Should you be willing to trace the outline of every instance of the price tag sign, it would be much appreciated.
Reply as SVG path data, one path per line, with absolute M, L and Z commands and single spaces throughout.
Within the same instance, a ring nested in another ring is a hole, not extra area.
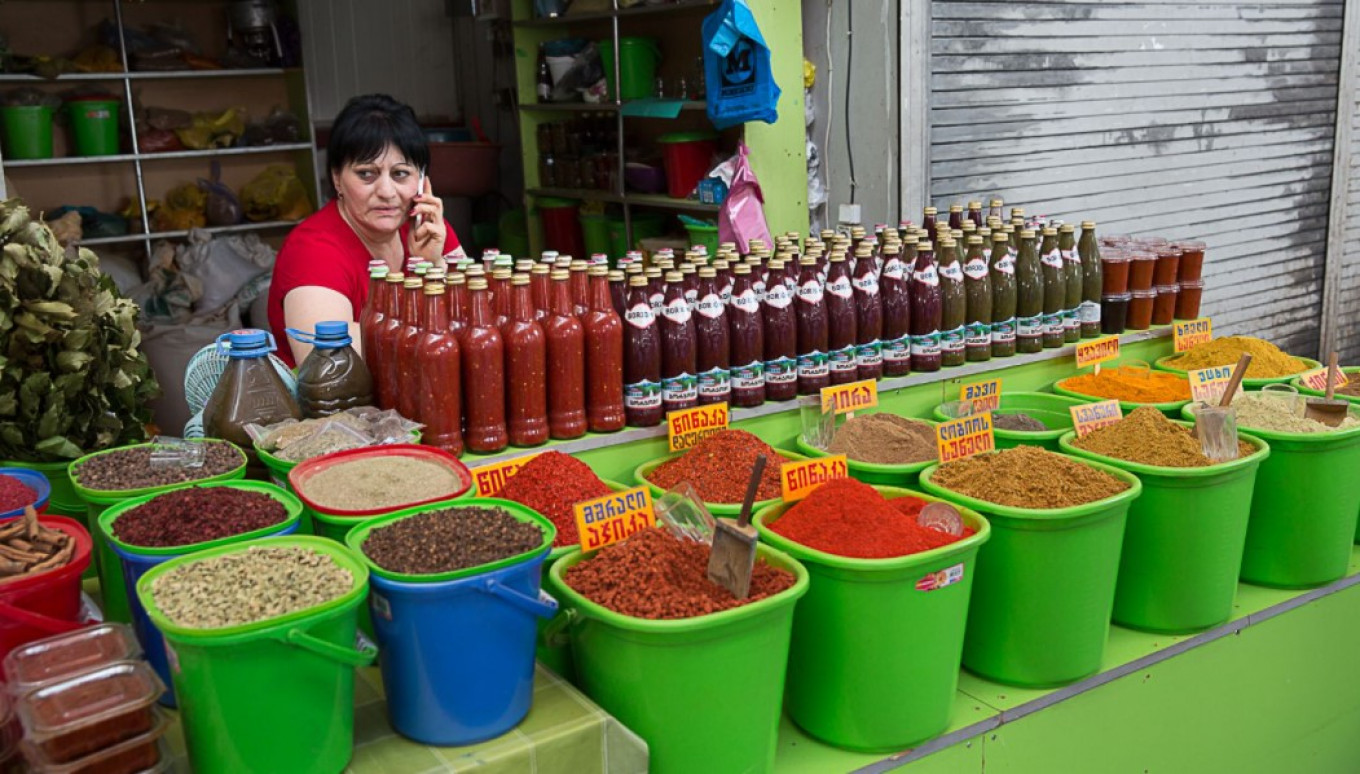
M 1117 359 L 1120 355 L 1120 343 L 1117 335 L 1112 335 L 1085 342 L 1076 345 L 1076 364 L 1079 369 L 1087 366 L 1099 364 Z
M 986 412 L 940 423 L 936 428 L 938 456 L 941 463 L 947 463 L 978 454 L 995 450 L 995 442 L 991 412 Z
M 648 486 L 639 486 L 575 504 L 574 513 L 583 551 L 589 552 L 620 541 L 639 531 L 654 526 L 656 522 Z
M 1078 437 L 1084 436 L 1096 429 L 1117 423 L 1122 419 L 1122 410 L 1118 400 L 1111 399 L 1088 404 L 1076 405 L 1069 407 L 1075 431 Z
M 1216 404 L 1220 401 L 1229 381 L 1230 381 L 1234 366 L 1221 366 L 1189 371 L 1188 376 L 1193 401 Z M 1239 383 L 1236 395 L 1242 394 L 1243 390 Z
M 816 458 L 783 464 L 780 471 L 782 498 L 785 503 L 802 499 L 818 486 L 830 480 L 848 477 L 848 467 L 846 454 Z
M 1311 389 L 1324 392 L 1327 388 L 1327 376 L 1329 369 L 1325 367 L 1306 372 L 1300 376 L 1301 384 Z M 1333 381 L 1337 389 L 1348 384 L 1349 376 L 1338 368 L 1336 377 Z
M 690 449 L 708 435 L 727 429 L 729 421 L 729 410 L 727 402 L 721 402 L 667 413 L 667 430 L 669 451 L 674 452 Z
M 964 403 L 971 403 L 972 413 L 979 413 L 996 410 L 1000 407 L 1001 379 L 992 379 L 985 381 L 962 385 L 960 389 L 960 401 Z
M 477 497 L 493 497 L 497 496 L 508 480 L 512 476 L 536 457 L 538 452 L 475 468 L 472 471 Z
M 1186 351 L 1212 340 L 1212 325 L 1209 317 L 1186 321 L 1179 321 L 1174 323 L 1173 331 L 1174 343 L 1174 351 L 1178 353 Z
M 872 408 L 878 406 L 878 392 L 876 380 L 865 380 L 822 388 L 821 393 L 822 402 L 824 412 L 834 406 L 836 415 L 848 413 L 858 410 Z

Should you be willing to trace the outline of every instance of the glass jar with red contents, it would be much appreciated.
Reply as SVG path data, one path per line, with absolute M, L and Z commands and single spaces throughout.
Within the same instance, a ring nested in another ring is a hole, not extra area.
M 823 287 L 817 272 L 817 260 L 809 255 L 799 260 L 801 270 L 795 305 L 796 312 L 798 393 L 805 395 L 816 394 L 824 387 L 829 386 L 829 359 L 827 353 L 827 321 Z
M 699 269 L 699 285 L 694 317 L 696 336 L 696 362 L 698 381 L 698 399 L 700 404 L 709 404 L 729 401 L 730 395 L 730 334 L 727 316 L 727 308 L 721 297 L 716 268 L 706 266 Z
M 1203 281 L 1199 280 L 1180 282 L 1176 306 L 1175 319 L 1192 320 L 1199 317 L 1201 301 L 1204 287 Z
M 733 285 L 728 309 L 731 391 L 731 405 L 739 407 L 749 407 L 761 405 L 765 399 L 764 370 L 764 331 L 762 309 L 753 286 L 751 266 L 743 263 L 733 267 Z
M 1155 288 L 1157 295 L 1154 301 L 1151 323 L 1155 325 L 1163 325 L 1170 324 L 1173 320 L 1179 293 L 1179 286 L 1175 284 L 1160 286 Z
M 633 427 L 649 427 L 660 422 L 664 414 L 661 390 L 661 339 L 649 298 L 648 280 L 645 276 L 635 275 L 630 280 L 630 291 L 626 303 L 627 308 L 624 317 L 624 392 L 626 423 Z
M 467 324 L 467 314 L 469 305 L 466 274 L 455 272 L 446 276 L 445 282 L 448 296 L 448 324 L 449 330 L 456 334 Z
M 390 272 L 383 261 L 370 261 L 368 294 L 358 322 L 360 326 L 360 340 L 364 355 L 372 352 L 378 324 L 386 315 L 386 289 L 385 277 Z
M 498 452 L 508 445 L 505 406 L 504 344 L 499 330 L 495 325 L 485 278 L 468 280 L 470 307 L 468 325 L 459 333 L 466 422 L 464 441 L 468 450 L 482 454 Z
M 421 298 L 424 281 L 420 275 L 404 279 L 403 292 L 406 313 L 403 318 L 401 330 L 397 333 L 394 362 L 397 380 L 394 406 L 401 416 L 419 421 L 416 394 L 409 386 L 415 383 L 417 366 L 415 360 L 416 349 L 421 335 L 426 328 L 426 321 L 421 318 Z
M 397 339 L 403 326 L 402 316 L 405 312 L 404 275 L 400 272 L 389 272 L 385 278 L 387 308 L 384 317 L 376 326 L 372 354 L 366 350 L 365 355 L 375 382 L 376 399 L 380 408 L 389 409 L 394 408 L 399 380 L 395 370 L 395 354 Z
M 835 252 L 830 258 L 825 278 L 824 299 L 826 308 L 828 332 L 829 380 L 832 385 L 857 381 L 857 311 L 849 265 L 843 253 Z
M 696 345 L 695 322 L 686 298 L 688 292 L 681 272 L 673 271 L 666 274 L 667 289 L 666 299 L 658 325 L 660 332 L 662 358 L 661 377 L 663 409 L 669 412 L 697 406 Z

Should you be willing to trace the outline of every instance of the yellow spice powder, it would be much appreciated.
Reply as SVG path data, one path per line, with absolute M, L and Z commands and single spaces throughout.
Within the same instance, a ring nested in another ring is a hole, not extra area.
M 1165 362 L 1170 367 L 1188 371 L 1227 365 L 1235 365 L 1245 351 L 1254 357 L 1245 374 L 1246 378 L 1274 378 L 1293 375 L 1308 369 L 1306 364 L 1298 358 L 1288 355 L 1271 343 L 1257 338 L 1244 336 L 1230 336 L 1212 340 Z

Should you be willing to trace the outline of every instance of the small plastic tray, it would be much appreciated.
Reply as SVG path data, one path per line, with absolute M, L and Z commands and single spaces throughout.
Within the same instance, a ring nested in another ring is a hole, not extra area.
M 20 746 L 34 773 L 41 774 L 145 774 L 168 771 L 173 760 L 164 738 L 171 721 L 157 710 L 154 714 L 154 726 L 147 732 L 92 753 L 76 760 L 61 763 L 53 762 L 44 755 L 41 748 L 26 740 Z
M 17 710 L 26 733 L 26 742 L 42 754 L 43 760 L 55 764 L 65 764 L 152 731 L 158 720 L 153 706 L 164 691 L 164 686 L 147 664 L 139 661 L 118 663 L 34 690 L 20 699 Z
M 131 628 L 124 624 L 106 623 L 30 642 L 10 652 L 4 662 L 4 671 L 10 694 L 17 696 L 25 694 L 36 688 L 68 679 L 115 662 L 139 659 L 143 652 Z
M 462 497 L 472 487 L 473 479 L 470 470 L 454 456 L 437 448 L 418 445 L 401 444 L 359 448 L 316 457 L 300 463 L 288 473 L 288 484 L 308 509 L 321 514 L 348 517 L 358 517 L 384 515 L 400 510 L 430 503 L 447 501 Z M 315 475 L 333 466 L 369 459 L 374 459 L 389 456 L 405 456 L 436 463 L 448 468 L 459 480 L 458 488 L 453 492 L 433 498 L 412 502 L 400 503 L 372 509 L 346 510 L 319 505 L 307 496 L 305 489 L 307 482 Z

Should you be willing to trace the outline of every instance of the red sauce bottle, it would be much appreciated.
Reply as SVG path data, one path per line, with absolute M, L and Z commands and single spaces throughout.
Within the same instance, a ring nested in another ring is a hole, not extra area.
M 856 362 L 857 380 L 880 379 L 883 374 L 881 347 L 882 323 L 882 307 L 877 264 L 869 249 L 861 247 L 857 255 L 853 284 L 854 298 L 856 310 Z
M 854 382 L 857 378 L 856 354 L 857 334 L 857 313 L 853 286 L 845 255 L 840 253 L 833 253 L 827 271 L 824 297 L 828 322 L 829 375 L 831 384 Z
M 368 361 L 371 373 L 375 379 L 376 399 L 380 408 L 391 409 L 395 404 L 398 380 L 395 371 L 395 355 L 397 338 L 403 325 L 401 317 L 405 311 L 405 298 L 403 294 L 404 276 L 401 272 L 389 272 L 384 281 L 387 298 L 386 315 L 378 325 L 374 338 L 374 350 L 378 361 Z
M 764 327 L 766 399 L 776 401 L 790 400 L 797 395 L 797 346 L 796 313 L 792 305 L 793 301 L 789 286 L 784 280 L 784 266 L 782 261 L 770 261 L 765 300 L 762 307 Z
M 829 357 L 827 353 L 828 327 L 823 285 L 818 276 L 816 258 L 810 256 L 800 259 L 801 272 L 797 291 L 796 312 L 797 334 L 797 377 L 799 394 L 815 394 L 830 384 L 829 371 Z
M 386 265 L 370 269 L 369 294 L 359 321 L 362 350 L 361 354 L 375 380 L 375 391 L 382 358 L 377 342 L 377 333 L 382 322 L 386 319 L 389 305 L 387 284 L 385 280 L 388 270 Z
M 665 278 L 667 283 L 666 299 L 658 325 L 660 332 L 662 360 L 661 376 L 663 409 L 667 412 L 688 408 L 697 405 L 696 346 L 695 324 L 686 295 L 686 289 L 683 276 L 679 271 L 668 272 Z
M 534 307 L 534 319 L 541 324 L 549 315 L 551 307 L 550 274 L 552 268 L 545 264 L 534 264 L 529 271 L 531 283 L 531 294 Z
M 659 329 L 651 307 L 649 281 L 644 275 L 634 275 L 631 279 L 624 318 L 624 393 L 626 424 L 635 427 L 646 427 L 658 424 L 663 416 L 661 373 L 662 369 L 662 347 Z
M 489 284 L 489 288 L 495 324 L 498 328 L 502 328 L 510 319 L 511 297 L 511 290 L 510 281 L 513 273 L 507 269 L 496 269 L 492 274 L 492 280 Z
M 911 304 L 908 286 L 908 268 L 901 258 L 901 247 L 897 241 L 889 241 L 883 247 L 884 259 L 880 280 L 880 287 L 882 307 L 882 355 L 884 376 L 891 377 L 907 375 L 911 372 L 910 335 Z
M 448 315 L 449 321 L 448 326 L 449 330 L 456 334 L 466 326 L 469 305 L 466 275 L 456 272 L 446 276 L 445 282 L 447 291 Z
M 968 204 L 967 215 L 967 219 L 974 223 L 977 229 L 981 229 L 984 225 L 984 219 L 982 209 L 982 203 L 979 201 L 970 201 Z
M 504 344 L 500 333 L 495 325 L 485 278 L 468 280 L 470 303 L 469 324 L 461 331 L 459 343 L 461 348 L 466 431 L 464 437 L 467 449 L 476 453 L 493 453 L 504 449 L 508 443 L 505 410 Z
M 951 230 L 961 230 L 963 221 L 963 206 L 958 204 L 952 204 L 949 209 L 949 214 L 948 223 Z
M 540 325 L 533 320 L 534 312 L 529 274 L 515 274 L 510 281 L 511 319 L 502 328 L 505 356 L 508 442 L 516 446 L 533 446 L 547 442 L 549 435 L 547 406 L 546 338 Z
M 744 264 L 738 264 L 732 268 L 734 282 L 728 309 L 731 391 L 731 405 L 741 407 L 757 406 L 765 402 L 764 366 L 763 314 L 753 286 L 751 266 Z
M 590 294 L 589 289 L 588 264 L 584 261 L 571 261 L 569 266 L 570 276 L 570 284 L 573 302 L 573 313 L 579 318 L 584 318 L 590 307 L 589 298 Z
M 730 334 L 726 306 L 720 293 L 716 268 L 704 267 L 699 269 L 699 283 L 694 317 L 696 333 L 696 362 L 698 381 L 698 400 L 701 405 L 728 401 L 731 396 L 730 371 Z
M 928 243 L 921 243 L 910 282 L 911 310 L 910 322 L 912 335 L 911 346 L 911 364 L 915 371 L 939 371 L 942 357 L 940 342 L 942 319 L 942 291 L 937 267 L 933 251 Z
M 416 351 L 417 373 L 417 412 L 423 421 L 422 443 L 439 448 L 456 456 L 462 455 L 464 447 L 462 436 L 462 409 L 460 353 L 456 335 L 449 328 L 448 287 L 433 282 L 423 288 L 428 328 L 422 336 Z
M 623 401 L 623 322 L 613 308 L 609 292 L 606 268 L 601 266 L 589 270 L 589 310 L 582 320 L 585 332 L 587 387 L 587 413 L 589 429 L 595 432 L 609 432 L 621 429 L 625 421 Z
M 716 280 L 715 285 L 720 298 L 725 306 L 730 303 L 733 282 L 732 263 L 727 260 L 719 259 L 714 262 L 713 267 L 716 273 Z
M 396 342 L 394 362 L 397 379 L 394 406 L 401 416 L 418 421 L 422 421 L 418 415 L 417 397 L 413 388 L 417 367 L 415 360 L 416 348 L 427 324 L 421 317 L 423 279 L 419 276 L 405 278 L 402 292 L 406 311 Z
M 581 323 L 572 313 L 568 271 L 553 270 L 550 279 L 551 310 L 543 325 L 547 346 L 548 409 L 549 434 L 555 439 L 568 439 L 580 437 L 588 431 L 585 404 L 585 356 L 584 329 Z

